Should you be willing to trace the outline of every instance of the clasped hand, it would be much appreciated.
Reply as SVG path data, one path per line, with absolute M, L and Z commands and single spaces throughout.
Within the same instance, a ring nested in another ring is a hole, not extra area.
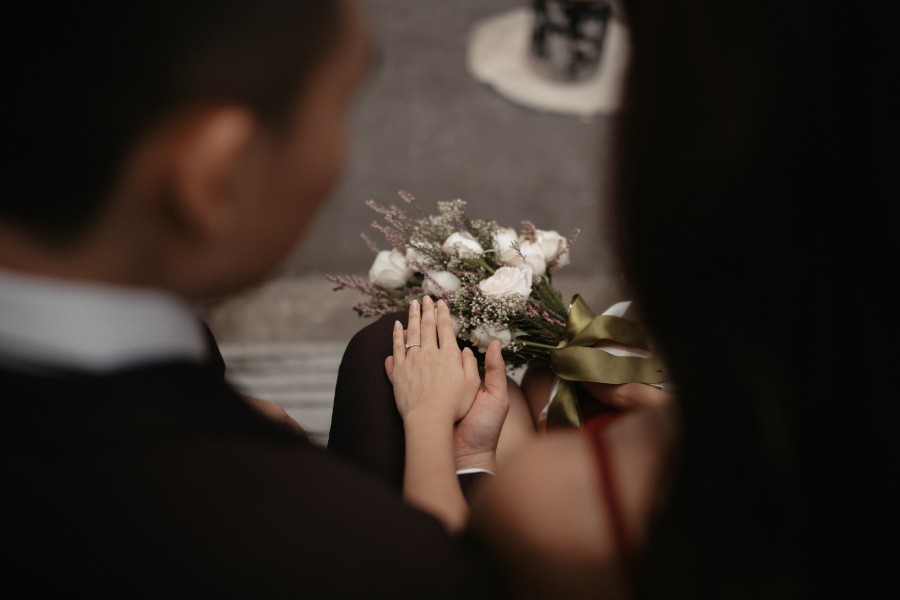
M 407 332 L 398 321 L 394 326 L 392 342 L 393 354 L 386 359 L 386 372 L 393 386 L 397 407 L 405 422 L 413 415 L 436 424 L 445 423 L 454 424 L 454 452 L 458 468 L 486 467 L 483 457 L 489 453 L 492 462 L 501 429 L 509 409 L 506 370 L 498 342 L 493 342 L 487 349 L 485 360 L 485 379 L 482 386 L 476 358 L 469 347 L 460 350 L 447 305 L 442 299 L 434 302 L 426 295 L 421 304 L 415 301 L 410 306 Z

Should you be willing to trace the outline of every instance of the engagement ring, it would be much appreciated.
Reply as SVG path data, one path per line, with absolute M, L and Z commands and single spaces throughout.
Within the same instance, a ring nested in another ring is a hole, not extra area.
M 411 348 L 412 347 L 420 347 L 420 344 L 414 343 L 408 343 L 406 344 L 405 345 L 405 349 L 407 350 Z

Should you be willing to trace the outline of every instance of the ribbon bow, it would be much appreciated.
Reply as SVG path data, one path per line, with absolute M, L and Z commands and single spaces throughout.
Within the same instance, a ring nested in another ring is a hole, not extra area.
M 621 317 L 610 315 L 595 316 L 580 295 L 576 294 L 572 301 L 563 338 L 555 349 L 549 351 L 551 367 L 557 378 L 556 391 L 547 408 L 547 426 L 559 425 L 581 427 L 583 421 L 573 382 L 595 382 L 613 384 L 636 382 L 655 384 L 666 381 L 667 375 L 660 361 L 652 358 L 614 355 L 594 346 L 597 342 L 606 341 L 614 342 L 628 346 L 652 350 L 652 345 L 639 324 Z

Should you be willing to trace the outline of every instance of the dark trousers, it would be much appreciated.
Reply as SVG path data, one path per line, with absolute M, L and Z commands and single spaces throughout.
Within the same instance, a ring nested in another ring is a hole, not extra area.
M 405 442 L 402 420 L 396 408 L 391 384 L 385 372 L 384 361 L 392 353 L 392 326 L 397 319 L 406 325 L 407 315 L 399 313 L 383 316 L 364 327 L 352 337 L 344 353 L 337 378 L 332 419 L 327 447 L 330 451 L 394 486 L 398 491 L 402 490 Z

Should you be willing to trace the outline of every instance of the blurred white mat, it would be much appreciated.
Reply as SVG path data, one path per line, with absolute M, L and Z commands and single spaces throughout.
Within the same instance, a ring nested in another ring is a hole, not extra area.
M 537 73 L 529 63 L 529 51 L 533 14 L 531 8 L 517 8 L 482 19 L 475 24 L 470 33 L 467 61 L 469 70 L 476 79 L 491 86 L 501 95 L 519 104 L 536 110 L 570 114 L 586 118 L 614 112 L 619 108 L 629 47 L 627 28 L 614 15 L 609 24 L 598 70 L 592 78 L 576 83 L 553 82 Z

